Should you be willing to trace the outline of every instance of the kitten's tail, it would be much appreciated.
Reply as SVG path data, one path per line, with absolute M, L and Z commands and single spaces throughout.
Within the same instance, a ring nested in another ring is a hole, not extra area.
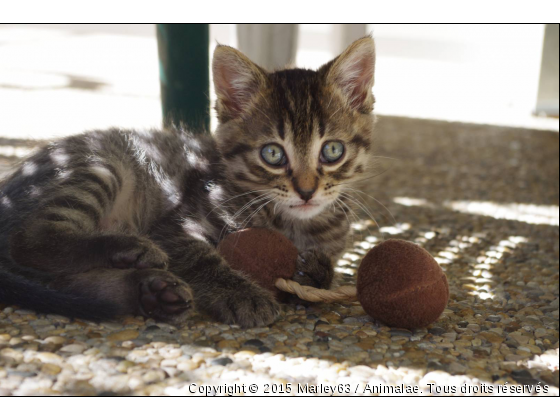
M 31 281 L 21 276 L 4 271 L 0 266 L 0 303 L 12 305 L 16 305 L 44 313 L 54 313 L 66 316 L 87 319 L 97 321 L 105 320 L 113 318 L 118 315 L 118 310 L 117 306 L 108 302 L 95 301 L 85 297 L 64 292 L 52 290 L 44 286 L 40 283 Z

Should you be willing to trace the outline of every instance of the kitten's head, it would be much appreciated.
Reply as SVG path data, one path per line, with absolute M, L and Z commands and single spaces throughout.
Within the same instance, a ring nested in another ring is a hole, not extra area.
M 310 218 L 332 206 L 344 185 L 361 178 L 368 169 L 374 123 L 373 110 L 374 98 L 371 91 L 374 81 L 375 47 L 371 36 L 355 41 L 339 56 L 316 71 L 301 69 L 288 69 L 270 73 L 258 66 L 237 50 L 226 46 L 217 46 L 213 59 L 214 86 L 218 98 L 216 108 L 220 124 L 216 134 L 230 178 L 245 189 L 268 192 L 276 205 L 276 210 L 289 217 L 300 219 Z

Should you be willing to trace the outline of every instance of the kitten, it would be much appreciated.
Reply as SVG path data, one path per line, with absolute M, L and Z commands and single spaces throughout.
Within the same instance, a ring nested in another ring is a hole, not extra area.
M 256 226 L 278 230 L 292 240 L 300 252 L 296 282 L 328 289 L 333 279 L 333 264 L 345 248 L 350 225 L 344 208 L 350 205 L 343 193 L 345 186 L 364 177 L 370 163 L 374 125 L 372 92 L 375 56 L 374 41 L 369 36 L 353 43 L 342 54 L 316 71 L 291 69 L 268 73 L 232 47 L 217 46 L 212 60 L 219 124 L 214 138 L 208 135 L 193 135 L 182 129 L 162 131 L 94 131 L 53 142 L 25 160 L 17 170 L 0 184 L 0 302 L 91 319 L 105 319 L 127 314 L 142 314 L 163 321 L 181 323 L 194 307 L 220 321 L 248 327 L 271 324 L 278 315 L 278 307 L 271 295 L 228 266 L 215 249 L 220 239 L 230 231 Z

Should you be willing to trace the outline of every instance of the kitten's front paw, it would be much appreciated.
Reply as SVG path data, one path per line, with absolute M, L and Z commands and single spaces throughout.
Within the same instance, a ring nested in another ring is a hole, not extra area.
M 225 291 L 222 295 L 217 295 L 208 311 L 215 319 L 228 324 L 236 324 L 242 327 L 248 328 L 268 325 L 274 322 L 278 316 L 279 312 L 279 306 L 275 300 L 271 293 L 262 288 L 247 281 L 244 281 L 242 286 L 233 291 L 229 290 Z
M 317 288 L 328 289 L 332 283 L 334 275 L 334 270 L 330 258 L 325 254 L 317 250 L 311 250 L 301 253 L 298 257 L 297 268 L 293 280 L 303 285 L 310 286 Z

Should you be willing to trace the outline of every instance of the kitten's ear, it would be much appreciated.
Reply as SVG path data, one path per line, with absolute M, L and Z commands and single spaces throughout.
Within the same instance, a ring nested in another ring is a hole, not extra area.
M 225 119 L 236 118 L 240 116 L 249 109 L 254 100 L 256 93 L 266 85 L 267 77 L 265 71 L 255 64 L 247 57 L 239 51 L 231 47 L 219 45 L 214 52 L 212 66 L 214 87 L 218 99 L 216 108 L 220 119 Z
M 326 79 L 329 86 L 336 86 L 347 102 L 351 109 L 359 109 L 365 106 L 370 109 L 373 104 L 373 95 L 371 91 L 374 84 L 375 54 L 375 44 L 371 36 L 367 36 L 358 40 L 353 43 L 341 54 L 332 61 L 324 66 L 324 71 L 326 71 Z

